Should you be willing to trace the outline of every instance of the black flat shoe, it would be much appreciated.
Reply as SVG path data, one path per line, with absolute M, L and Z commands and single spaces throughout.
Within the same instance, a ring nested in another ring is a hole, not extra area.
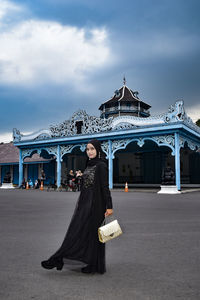
M 56 268 L 58 270 L 62 270 L 64 263 L 62 261 L 58 262 L 54 262 L 50 260 L 45 260 L 47 261 L 42 261 L 41 264 L 42 267 L 46 269 L 51 269 Z
M 81 272 L 83 273 L 90 274 L 94 274 L 95 272 L 94 268 L 92 267 L 94 266 L 88 265 L 85 267 L 81 268 Z

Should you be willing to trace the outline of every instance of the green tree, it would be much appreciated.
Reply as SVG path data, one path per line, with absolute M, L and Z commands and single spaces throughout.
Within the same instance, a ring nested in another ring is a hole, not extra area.
M 199 118 L 196 122 L 196 125 L 200 127 L 200 120 Z

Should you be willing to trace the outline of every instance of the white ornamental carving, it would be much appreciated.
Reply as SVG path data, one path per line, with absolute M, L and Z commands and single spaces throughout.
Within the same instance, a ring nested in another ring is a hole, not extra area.
M 88 134 L 86 135 L 102 132 L 107 132 L 112 130 L 116 131 L 123 130 L 128 130 L 133 129 L 137 130 L 138 127 L 143 127 L 147 126 L 152 127 L 155 125 L 165 126 L 169 124 L 173 125 L 180 122 L 200 134 L 200 127 L 193 123 L 190 117 L 185 113 L 183 101 L 177 101 L 175 105 L 171 105 L 167 113 L 161 114 L 157 116 L 151 116 L 146 118 L 130 116 L 119 116 L 115 118 L 111 117 L 107 119 L 103 119 L 98 117 L 93 116 L 89 116 L 84 110 L 80 110 L 73 114 L 72 118 L 58 125 L 53 125 L 48 129 L 44 129 L 34 133 L 27 135 L 21 134 L 20 131 L 15 128 L 13 130 L 13 139 L 14 143 L 27 141 L 48 140 L 63 137 L 73 136 L 79 134 Z
M 184 102 L 181 100 L 175 103 L 175 104 L 170 106 L 168 112 L 166 113 L 155 116 L 146 117 L 146 118 L 142 117 L 130 116 L 120 116 L 115 118 L 112 123 L 112 129 L 114 130 L 135 128 L 143 126 L 164 125 L 170 123 L 172 123 L 183 122 L 191 127 L 196 131 L 200 132 L 200 128 L 195 124 L 192 121 L 187 115 L 185 112 L 184 106 Z
M 36 149 L 26 149 L 22 150 L 22 159 L 23 161 L 25 157 L 27 157 L 31 156 L 32 152 L 37 151 Z
M 46 150 L 49 154 L 53 154 L 53 155 L 57 156 L 58 151 L 57 150 L 57 146 L 51 146 L 53 147 L 48 147 L 43 149 Z
M 158 145 L 169 145 L 173 147 L 174 147 L 175 143 L 175 139 L 173 135 L 169 135 L 165 136 L 156 136 L 152 138 L 152 139 L 156 141 Z
M 22 159 L 24 159 L 26 157 L 32 156 L 32 153 L 36 151 L 38 154 L 39 155 L 41 154 L 42 150 L 45 150 L 50 154 L 57 156 L 57 146 L 51 146 L 53 147 L 40 148 L 24 149 L 22 151 Z
M 179 138 L 179 146 L 180 148 L 184 148 L 184 145 L 186 140 L 181 136 Z
M 60 151 L 61 159 L 65 154 L 70 153 L 71 153 L 74 148 L 79 146 L 81 151 L 84 152 L 86 148 L 86 144 L 80 144 L 76 145 L 61 145 L 60 147 Z
M 113 118 L 105 119 L 93 116 L 89 116 L 84 110 L 81 110 L 73 114 L 72 118 L 69 120 L 67 120 L 60 124 L 55 126 L 50 126 L 51 136 L 54 137 L 59 137 L 70 136 L 78 134 L 77 131 L 77 125 L 79 122 L 81 129 L 81 134 L 89 134 L 106 131 L 111 130 L 111 125 Z
M 13 141 L 15 142 L 19 142 L 21 139 L 22 135 L 18 129 L 14 128 L 13 129 Z
M 120 149 L 125 149 L 127 145 L 131 142 L 131 139 L 126 139 L 122 140 L 116 140 L 112 142 L 112 151 L 113 153 Z
M 192 150 L 193 151 L 195 151 L 199 149 L 200 147 L 200 143 L 196 143 L 186 138 L 183 138 L 181 135 L 179 142 L 180 140 L 179 144 L 180 142 L 180 149 L 181 147 L 184 148 L 185 144 L 186 142 L 188 147 L 188 148 Z
M 73 147 L 75 146 L 73 145 L 64 145 L 60 146 L 60 154 L 62 158 L 66 153 L 70 153 L 71 152 Z
M 139 138 L 137 142 L 137 144 L 140 148 L 141 147 L 143 146 L 145 142 L 143 138 Z
M 105 141 L 101 143 L 101 147 L 103 151 L 107 156 L 108 158 L 109 148 L 109 143 L 106 141 Z

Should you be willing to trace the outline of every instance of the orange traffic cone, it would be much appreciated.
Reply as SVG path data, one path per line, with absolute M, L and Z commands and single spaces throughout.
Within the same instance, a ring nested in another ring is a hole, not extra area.
M 128 192 L 128 185 L 126 181 L 125 186 L 125 192 Z
M 43 181 L 41 181 L 40 191 L 41 190 L 42 192 L 44 188 L 43 187 Z
M 30 189 L 29 188 L 29 184 L 27 180 L 26 185 L 26 190 Z

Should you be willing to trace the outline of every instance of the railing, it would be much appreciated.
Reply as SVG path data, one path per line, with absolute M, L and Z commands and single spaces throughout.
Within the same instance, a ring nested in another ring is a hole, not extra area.
M 139 112 L 143 112 L 149 114 L 150 114 L 150 111 L 142 108 L 139 110 L 138 111 L 138 107 L 128 106 L 120 106 L 120 112 L 125 111 L 137 112 L 136 113 L 139 111 Z M 119 110 L 119 108 L 117 107 L 113 107 L 109 108 L 106 108 L 106 109 L 102 111 L 102 113 L 113 112 L 118 112 Z

